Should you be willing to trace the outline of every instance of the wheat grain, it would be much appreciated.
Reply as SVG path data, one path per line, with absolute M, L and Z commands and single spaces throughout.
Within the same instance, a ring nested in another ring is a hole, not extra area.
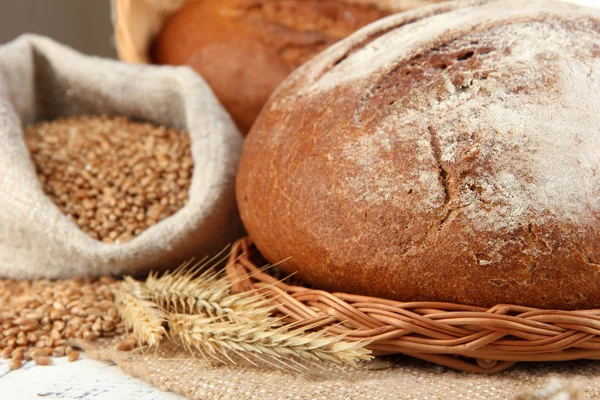
M 12 347 L 7 347 L 3 349 L 1 353 L 1 357 L 7 359 L 11 358 L 11 355 L 14 350 L 14 347 L 10 346 Z
M 93 238 L 108 243 L 123 243 L 131 240 L 153 225 L 175 213 L 187 204 L 193 169 L 190 140 L 186 133 L 147 123 L 136 122 L 124 117 L 92 116 L 79 116 L 42 122 L 24 128 L 24 137 L 44 191 L 69 218 Z
M 66 348 L 66 346 L 62 345 L 64 346 L 58 346 L 53 349 L 52 356 L 57 357 L 61 357 L 65 356 Z
M 117 293 L 115 301 L 120 315 L 128 328 L 133 330 L 137 336 L 140 343 L 146 344 L 151 347 L 158 345 L 166 333 L 163 323 L 165 319 L 164 313 L 160 310 L 156 304 L 148 300 L 148 296 L 144 291 L 144 286 L 128 276 Z
M 116 349 L 120 351 L 128 351 L 133 350 L 136 346 L 138 342 L 138 339 L 134 336 L 130 336 L 124 340 L 118 342 L 115 346 Z
M 68 360 L 69 362 L 73 362 L 79 359 L 79 352 L 74 350 L 71 351 L 67 353 Z
M 8 365 L 8 370 L 10 371 L 15 370 L 21 368 L 22 364 L 22 360 L 17 358 L 15 358 L 11 360 Z
M 336 364 L 347 364 L 355 366 L 358 360 L 371 360 L 370 351 L 365 348 L 366 342 L 352 342 L 344 341 L 342 336 L 331 336 L 322 331 L 310 332 L 310 326 L 298 328 L 282 326 L 273 328 L 270 324 L 245 324 L 237 322 L 222 322 L 196 315 L 172 314 L 169 318 L 169 328 L 172 335 L 179 338 L 186 348 L 198 350 L 201 354 L 220 359 L 219 355 L 230 361 L 230 354 L 236 354 L 244 358 L 262 356 L 274 361 L 285 360 L 300 360 L 312 362 L 328 362 Z
M 39 356 L 34 358 L 34 362 L 38 365 L 43 366 L 47 366 L 52 364 L 52 361 L 49 357 L 45 356 Z

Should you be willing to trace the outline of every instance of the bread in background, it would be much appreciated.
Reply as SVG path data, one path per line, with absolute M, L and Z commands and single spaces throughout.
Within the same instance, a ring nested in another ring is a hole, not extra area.
M 219 99 L 232 116 L 241 131 L 246 134 L 268 98 L 278 85 L 289 73 L 321 51 L 360 28 L 392 13 L 419 6 L 440 2 L 442 0 L 373 0 L 369 1 L 333 0 L 202 0 L 189 3 L 167 19 L 153 46 L 151 57 L 155 63 L 177 65 L 190 65 L 206 79 Z

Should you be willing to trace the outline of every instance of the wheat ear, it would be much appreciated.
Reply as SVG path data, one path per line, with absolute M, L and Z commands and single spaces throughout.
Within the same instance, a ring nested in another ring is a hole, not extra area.
M 198 315 L 172 314 L 168 318 L 170 332 L 173 337 L 178 337 L 186 348 L 199 350 L 201 354 L 216 358 L 220 355 L 231 361 L 230 354 L 236 354 L 246 359 L 250 357 L 266 357 L 272 361 L 289 360 L 287 361 L 302 360 L 316 363 L 322 361 L 338 364 L 347 364 L 355 366 L 358 360 L 371 360 L 370 351 L 365 348 L 366 342 L 354 342 L 344 341 L 342 336 L 331 336 L 322 331 L 308 332 L 311 326 L 297 328 L 286 326 L 274 327 L 268 323 L 260 324 L 216 321 L 212 318 L 204 318 Z
M 159 277 L 154 273 L 150 274 L 144 284 L 151 299 L 165 311 L 169 313 L 197 313 L 203 316 L 211 318 L 221 317 L 231 319 L 238 318 L 256 320 L 267 319 L 274 307 L 269 305 L 272 301 L 262 295 L 255 293 L 249 293 L 231 294 L 232 283 L 226 276 L 222 276 L 212 268 L 200 275 L 196 275 L 195 268 L 188 270 L 184 267 L 180 268 L 172 273 L 166 273 Z
M 164 313 L 158 308 L 156 304 L 148 300 L 148 296 L 142 284 L 130 277 L 126 277 L 115 297 L 115 301 L 119 313 L 121 317 L 128 329 L 132 329 L 141 344 L 146 344 L 152 347 L 158 345 L 166 333 L 166 329 L 162 326 L 166 319 Z

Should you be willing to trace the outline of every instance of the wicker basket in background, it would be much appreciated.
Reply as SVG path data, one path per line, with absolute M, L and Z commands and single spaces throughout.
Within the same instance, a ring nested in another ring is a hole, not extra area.
M 191 0 L 112 0 L 115 41 L 118 57 L 123 61 L 135 63 L 151 63 L 148 53 L 149 48 L 153 39 L 159 32 L 165 20 L 169 15 L 178 10 L 184 5 Z

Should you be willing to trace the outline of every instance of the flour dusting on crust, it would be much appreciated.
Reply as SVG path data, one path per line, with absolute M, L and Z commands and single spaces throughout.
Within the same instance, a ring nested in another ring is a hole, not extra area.
M 547 16 L 535 1 L 529 7 L 504 9 L 501 16 L 505 23 L 495 27 L 488 17 L 494 8 L 503 7 L 504 2 L 497 1 L 478 8 L 479 20 L 463 18 L 467 11 L 454 12 L 457 18 L 437 26 L 436 17 L 392 32 L 357 51 L 314 83 L 304 94 L 330 90 L 332 86 L 355 85 L 394 69 L 398 54 L 419 54 L 410 47 L 419 48 L 421 30 L 447 30 L 456 24 L 461 25 L 459 31 L 467 31 L 478 22 L 488 24 L 491 28 L 483 35 L 462 35 L 456 48 L 472 42 L 494 44 L 495 48 L 481 55 L 476 69 L 456 73 L 452 70 L 428 72 L 439 75 L 432 84 L 415 87 L 405 98 L 424 98 L 425 105 L 414 100 L 397 101 L 393 112 L 378 121 L 378 126 L 344 145 L 339 154 L 329 156 L 339 161 L 352 163 L 358 172 L 347 176 L 348 191 L 356 193 L 356 201 L 378 204 L 407 201 L 397 193 L 420 187 L 421 197 L 411 205 L 416 211 L 445 206 L 439 176 L 429 167 L 435 163 L 425 126 L 435 130 L 441 149 L 440 159 L 456 188 L 450 207 L 459 207 L 473 222 L 473 227 L 483 231 L 516 230 L 533 217 L 576 224 L 597 223 L 600 206 L 600 177 L 597 170 L 600 163 L 600 66 L 594 35 L 584 34 L 593 27 L 582 22 L 578 27 L 562 23 L 559 15 L 552 23 L 531 20 L 532 9 L 536 9 L 541 16 Z M 422 165 L 421 171 L 395 169 L 392 142 L 411 141 L 416 157 Z M 457 164 L 464 163 L 464 152 L 469 150 L 478 153 L 465 177 L 458 177 Z M 405 35 L 411 29 L 414 33 L 400 42 L 397 35 Z M 529 14 L 529 20 L 520 22 L 518 17 Z M 475 135 L 466 141 L 459 137 L 465 134 Z M 453 42 L 437 44 L 451 49 Z M 445 80 L 443 87 L 440 95 L 439 80 Z M 369 102 L 380 94 L 374 93 Z

